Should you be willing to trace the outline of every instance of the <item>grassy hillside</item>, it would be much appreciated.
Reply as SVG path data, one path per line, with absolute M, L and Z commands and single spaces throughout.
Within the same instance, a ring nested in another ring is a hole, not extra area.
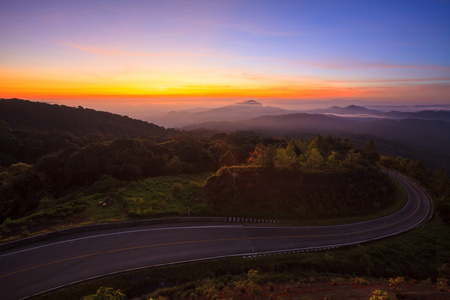
M 24 217 L 15 219 L 7 219 L 0 227 L 0 241 L 5 241 L 34 234 L 57 230 L 63 228 L 93 224 L 165 217 L 188 217 L 188 211 L 193 215 L 204 215 L 207 208 L 196 196 L 200 188 L 211 173 L 202 173 L 200 174 L 186 174 L 178 176 L 161 176 L 138 181 L 130 182 L 119 180 L 107 175 L 100 177 L 93 185 L 79 189 L 75 192 L 56 199 L 48 197 L 43 198 L 34 212 Z M 106 201 L 110 198 L 114 201 Z
M 390 185 L 390 179 L 375 170 L 357 170 L 340 173 L 336 172 L 311 172 L 305 173 L 284 169 L 268 169 L 256 167 L 234 167 L 223 169 L 214 175 L 210 173 L 190 174 L 175 176 L 161 176 L 130 182 L 119 180 L 107 175 L 102 176 L 92 185 L 78 190 L 56 199 L 44 197 L 33 214 L 17 219 L 7 219 L 0 227 L 0 239 L 4 241 L 33 234 L 70 227 L 92 224 L 167 217 L 208 216 L 233 216 L 263 218 L 293 221 L 304 224 L 335 224 L 373 218 L 401 209 L 406 200 L 406 196 L 399 187 Z M 239 172 L 234 186 L 229 172 Z M 349 180 L 354 186 L 347 195 Z

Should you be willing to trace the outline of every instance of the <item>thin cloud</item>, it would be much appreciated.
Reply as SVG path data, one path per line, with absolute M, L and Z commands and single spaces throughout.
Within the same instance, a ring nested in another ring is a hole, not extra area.
M 263 28 L 259 25 L 255 26 L 248 23 L 238 22 L 234 22 L 232 23 L 224 21 L 210 20 L 205 21 L 200 19 L 192 20 L 191 19 L 185 21 L 195 25 L 199 28 L 220 29 L 228 29 L 239 32 L 254 35 L 264 36 L 281 37 L 293 37 L 304 36 L 308 35 L 304 32 L 297 31 L 275 30 L 271 29 Z
M 433 70 L 450 71 L 450 66 L 427 65 L 411 64 L 401 64 L 379 63 L 368 62 L 348 61 L 342 62 L 317 63 L 305 62 L 299 62 L 297 64 L 308 65 L 321 68 L 339 70 L 365 69 L 426 69 Z
M 86 46 L 74 44 L 63 43 L 63 45 L 69 47 L 74 48 L 83 52 L 94 54 L 112 56 L 142 57 L 145 58 L 157 58 L 180 57 L 209 58 L 233 59 L 240 60 L 265 60 L 268 58 L 260 57 L 242 56 L 238 56 L 222 54 L 210 54 L 202 52 L 197 53 L 183 52 L 139 52 L 125 51 L 107 48 L 95 46 Z
M 407 82 L 427 82 L 446 81 L 450 81 L 450 77 L 444 77 L 442 78 L 405 78 L 391 79 L 387 79 L 357 80 L 323 80 L 327 82 L 346 83 L 386 83 Z
M 65 45 L 79 50 L 85 52 L 94 54 L 107 55 L 122 56 L 145 57 L 157 58 L 168 57 L 221 57 L 219 56 L 210 54 L 198 53 L 185 53 L 181 52 L 167 53 L 166 52 L 162 53 L 157 53 L 135 52 L 123 51 L 105 48 L 93 46 L 93 47 L 78 45 L 70 44 L 65 44 Z
M 250 34 L 255 35 L 265 36 L 280 37 L 290 37 L 305 36 L 306 34 L 300 32 L 294 31 L 277 31 L 258 28 L 255 28 L 246 24 L 232 24 L 226 23 L 228 24 L 219 24 L 219 26 L 226 28 L 228 28 Z

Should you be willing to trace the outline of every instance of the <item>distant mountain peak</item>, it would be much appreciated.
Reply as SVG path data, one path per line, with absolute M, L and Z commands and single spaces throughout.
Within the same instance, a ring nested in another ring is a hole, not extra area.
M 350 105 L 345 108 L 347 109 L 354 109 L 363 110 L 367 110 L 367 108 L 360 106 L 354 105 Z
M 253 105 L 262 106 L 262 104 L 261 103 L 256 101 L 257 100 L 249 100 L 245 101 L 238 102 L 235 104 L 242 105 Z

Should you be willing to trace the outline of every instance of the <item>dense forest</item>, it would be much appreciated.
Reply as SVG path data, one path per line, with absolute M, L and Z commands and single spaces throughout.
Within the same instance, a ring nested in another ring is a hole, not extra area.
M 351 144 L 348 139 L 328 136 L 324 137 L 319 135 L 309 140 L 269 137 L 263 137 L 250 132 L 237 132 L 232 134 L 218 133 L 206 138 L 200 138 L 187 131 L 168 130 L 153 124 L 116 115 L 82 108 L 77 108 L 13 99 L 1 99 L 0 107 L 0 223 L 28 216 L 43 208 L 51 207 L 52 200 L 72 195 L 64 200 L 71 205 L 71 213 L 87 208 L 84 202 L 77 202 L 77 191 L 81 188 L 91 186 L 103 176 L 126 182 L 138 181 L 146 178 L 185 173 L 220 172 L 211 178 L 196 197 L 213 204 L 218 211 L 229 198 L 223 198 L 220 205 L 217 201 L 217 195 L 224 195 L 219 183 L 226 184 L 225 175 L 240 171 L 242 182 L 253 194 L 258 188 L 258 182 L 267 182 L 273 172 L 258 171 L 249 175 L 251 168 L 278 169 L 280 179 L 304 177 L 306 187 L 311 182 L 318 182 L 317 175 L 303 175 L 311 173 L 329 177 L 330 182 L 341 186 L 337 198 L 348 198 L 347 209 L 354 204 L 354 200 L 362 191 L 353 190 L 349 199 L 346 195 L 349 184 L 348 178 L 366 178 L 365 182 L 379 182 L 368 190 L 378 190 L 387 183 L 376 172 L 368 171 L 381 162 L 386 166 L 409 174 L 436 192 L 441 211 L 449 211 L 448 194 L 448 180 L 443 169 L 430 171 L 419 161 L 388 157 L 381 158 L 372 140 L 359 147 Z M 321 193 L 331 193 L 337 189 L 330 184 L 327 192 L 320 186 L 311 189 L 312 197 L 320 197 Z M 319 207 L 311 207 L 317 215 L 337 213 L 336 209 L 320 211 Z M 285 203 L 285 210 L 291 210 L 295 196 Z M 384 206 L 382 202 L 376 201 L 370 208 Z M 347 172 L 345 177 L 339 178 L 339 172 Z M 309 208 L 304 206 L 304 213 L 309 213 Z M 281 183 L 275 190 L 285 188 Z M 365 187 L 364 182 L 354 186 Z M 383 192 L 375 197 L 382 198 Z M 260 184 L 259 191 L 265 191 Z M 267 211 L 275 208 L 268 206 Z

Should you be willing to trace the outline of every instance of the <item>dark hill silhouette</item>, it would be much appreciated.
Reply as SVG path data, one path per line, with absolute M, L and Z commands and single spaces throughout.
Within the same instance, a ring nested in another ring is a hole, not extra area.
M 431 110 L 423 110 L 425 111 L 411 112 L 405 112 L 393 111 L 386 113 L 386 115 L 393 118 L 404 119 L 412 119 L 437 120 L 449 122 L 450 122 L 450 111 L 444 110 L 437 110 L 439 111 Z
M 217 108 L 215 108 L 200 112 L 178 111 L 173 111 L 161 116 L 157 116 L 145 118 L 145 120 L 164 126 L 173 128 L 177 128 L 190 125 L 191 124 L 215 121 L 221 122 L 222 121 L 238 121 L 266 115 L 280 115 L 294 112 L 280 108 L 268 106 L 264 106 L 260 103 L 254 100 L 246 100 L 248 101 L 239 102 L 235 104 Z
M 308 113 L 317 114 L 332 114 L 344 116 L 349 117 L 353 116 L 358 117 L 380 117 L 396 119 L 411 119 L 438 120 L 443 121 L 450 122 L 450 111 L 446 110 L 426 110 L 414 112 L 407 112 L 397 111 L 383 112 L 378 110 L 368 109 L 361 106 L 351 105 L 346 107 L 342 107 L 334 106 L 329 108 L 323 109 L 317 109 L 305 111 Z
M 7 123 L 12 129 L 31 129 L 48 132 L 70 132 L 76 136 L 83 136 L 94 133 L 99 133 L 116 137 L 153 137 L 151 136 L 163 137 L 167 136 L 168 132 L 165 128 L 144 121 L 132 119 L 126 116 L 122 116 L 106 112 L 97 111 L 92 109 L 86 109 L 80 106 L 77 108 L 60 105 L 43 103 L 17 99 L 0 99 L 0 119 Z
M 333 106 L 329 108 L 324 109 L 320 109 L 308 110 L 307 113 L 313 113 L 317 114 L 318 113 L 345 114 L 371 114 L 378 115 L 380 112 L 376 110 L 370 110 L 361 106 L 351 105 L 343 108 L 337 106 Z

